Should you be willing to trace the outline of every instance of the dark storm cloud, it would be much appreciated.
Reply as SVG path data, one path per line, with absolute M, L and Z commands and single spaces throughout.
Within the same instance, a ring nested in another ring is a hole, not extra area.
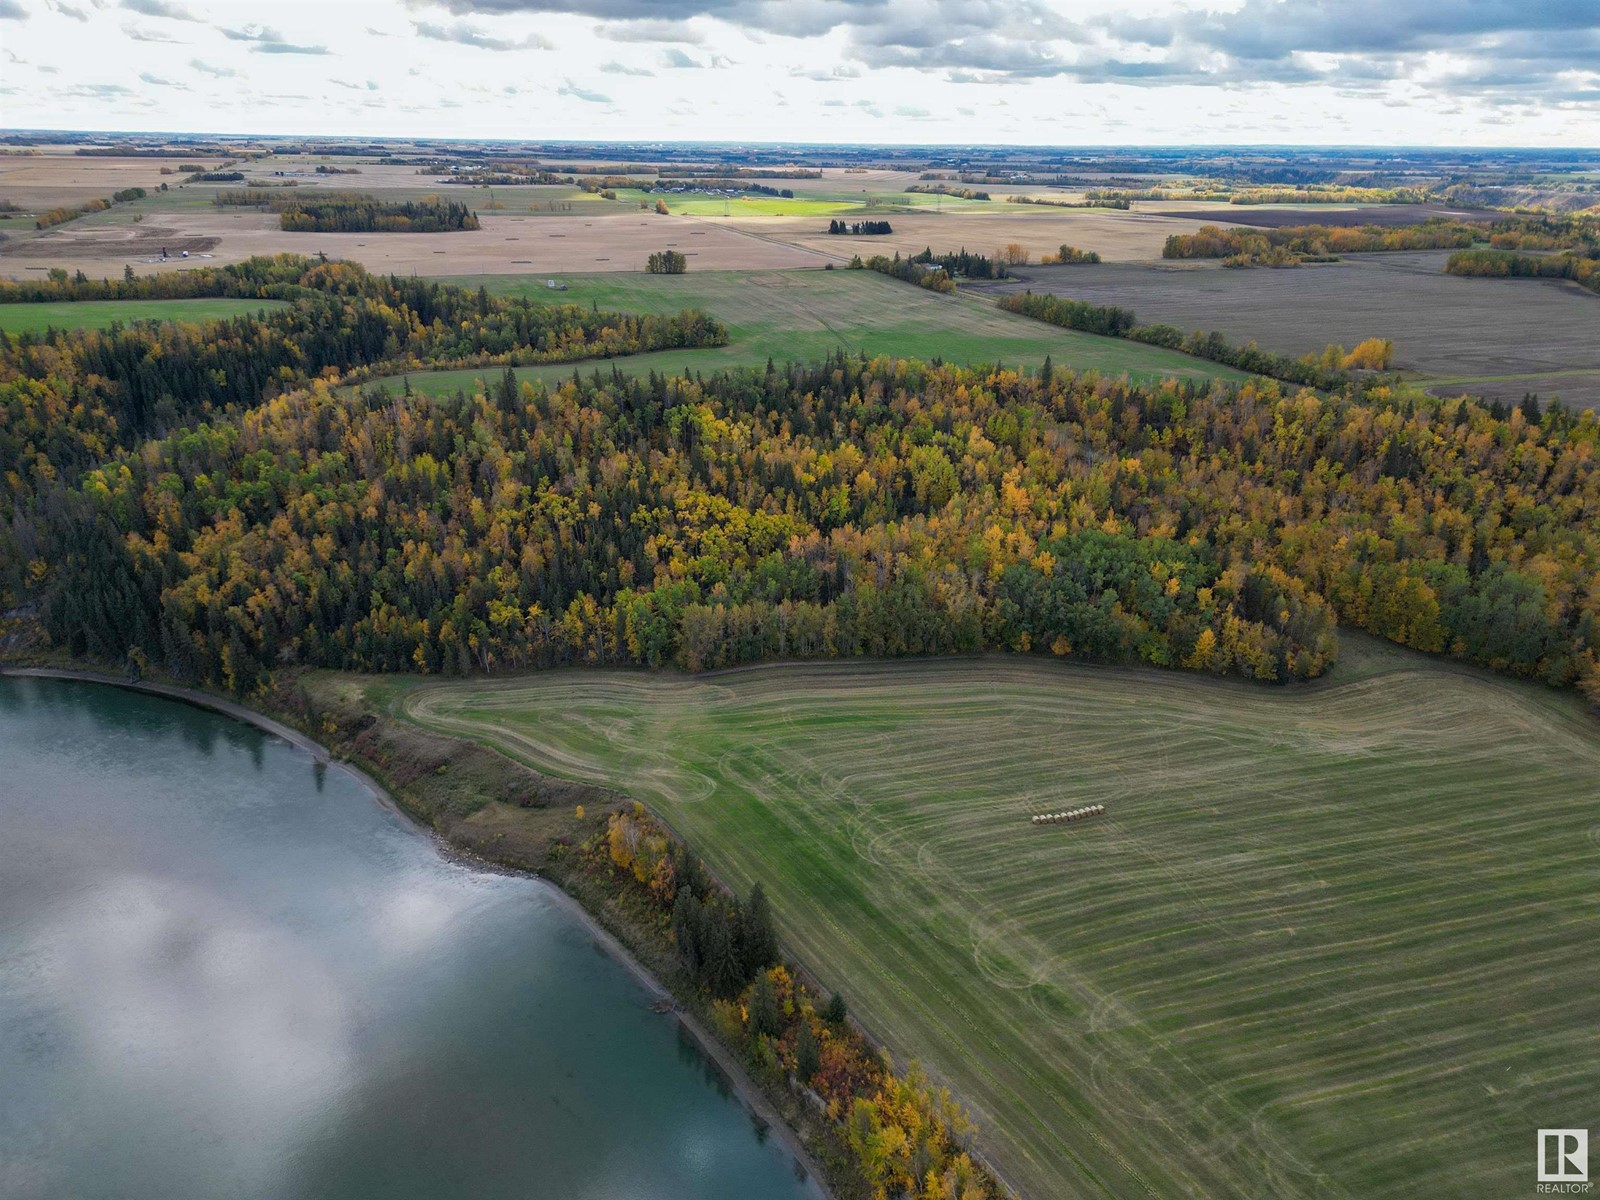
M 1151 45 L 1164 45 L 1180 39 L 1245 60 L 1279 60 L 1296 51 L 1385 54 L 1418 50 L 1453 49 L 1480 44 L 1484 36 L 1534 32 L 1592 31 L 1599 18 L 1594 0 L 1342 0 L 1337 5 L 1318 0 L 1248 0 L 1240 10 L 1228 14 L 1186 13 L 1163 20 L 1109 22 L 1110 28 Z
M 415 22 L 414 27 L 419 37 L 442 42 L 451 42 L 476 48 L 500 52 L 524 49 L 538 49 L 545 50 L 553 48 L 548 40 L 536 34 L 517 39 L 499 37 L 479 29 L 464 21 L 457 21 L 447 26 L 431 22 Z
M 441 0 L 455 14 L 563 13 L 597 18 L 601 36 L 625 41 L 688 42 L 701 40 L 685 22 L 699 17 L 723 21 L 751 33 L 812 37 L 843 29 L 846 56 L 867 66 L 938 70 L 951 79 L 993 81 L 1061 76 L 1091 82 L 1224 85 L 1325 83 L 1343 89 L 1405 81 L 1418 74 L 1425 55 L 1446 54 L 1454 61 L 1428 75 L 1428 84 L 1456 93 L 1497 94 L 1499 90 L 1546 91 L 1553 98 L 1588 89 L 1557 78 L 1564 72 L 1593 76 L 1600 58 L 1595 45 L 1600 0 L 1250 0 L 1234 12 L 1182 11 L 1145 19 L 1093 14 L 1085 6 L 1039 0 Z
M 1444 53 L 1466 61 L 1468 68 L 1447 74 L 1439 86 L 1461 93 L 1507 86 L 1512 75 L 1526 76 L 1516 87 L 1555 88 L 1561 71 L 1596 71 L 1596 28 L 1600 15 L 1596 0 L 1344 0 L 1336 5 L 1317 0 L 1248 0 L 1237 12 L 1223 13 L 1186 12 L 1165 18 L 1106 18 L 1101 28 L 1120 41 L 1165 52 L 1169 61 L 1190 63 L 1197 82 L 1297 82 L 1319 77 L 1335 84 L 1402 80 L 1415 71 L 1419 55 Z M 1307 67 L 1306 55 L 1333 55 L 1338 62 L 1324 74 Z

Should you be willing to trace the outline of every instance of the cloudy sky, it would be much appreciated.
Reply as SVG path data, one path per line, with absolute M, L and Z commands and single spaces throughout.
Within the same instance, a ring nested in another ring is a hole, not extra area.
M 1600 0 L 807 0 L 0 0 L 0 126 L 19 127 L 353 135 L 497 136 L 548 139 L 713 139 L 890 142 L 1600 145 Z

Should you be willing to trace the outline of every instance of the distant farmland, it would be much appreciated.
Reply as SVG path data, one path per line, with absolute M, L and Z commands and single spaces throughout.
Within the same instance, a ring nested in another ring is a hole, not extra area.
M 1001 1169 L 1031 1197 L 1333 1197 L 1357 1200 L 1515 1196 L 1532 1179 L 1534 1129 L 1590 1122 L 1600 1086 L 1594 1055 L 1600 979 L 1600 725 L 1572 697 L 1456 669 L 1356 638 L 1330 682 L 1293 690 L 1246 687 L 1177 674 L 1076 668 L 1020 659 L 759 668 L 698 679 L 633 672 L 553 672 L 513 679 L 415 685 L 400 697 L 401 712 L 421 724 L 483 740 L 551 774 L 608 783 L 656 807 L 738 887 L 760 879 L 774 897 L 788 947 L 900 1054 L 919 1056 L 973 1105 Z M 1108 813 L 1080 824 L 1035 828 L 1027 816 L 1099 802 Z
M 730 345 L 713 349 L 679 350 L 579 364 L 578 369 L 673 372 L 761 366 L 770 358 L 776 362 L 815 360 L 839 350 L 966 363 L 993 362 L 1037 368 L 1048 355 L 1058 367 L 1140 377 L 1243 378 L 1227 368 L 1157 348 L 1060 329 L 1004 312 L 973 298 L 941 296 L 868 271 L 721 272 L 666 276 L 604 274 L 560 277 L 568 291 L 550 291 L 542 278 L 519 276 L 455 276 L 446 282 L 555 303 L 573 303 L 629 312 L 668 313 L 687 307 L 700 307 L 729 325 Z M 472 387 L 480 377 L 498 378 L 500 371 L 413 372 L 408 378 L 413 389 L 434 393 Z M 574 363 L 520 369 L 518 377 L 551 381 L 572 376 Z
M 1234 341 L 1256 341 L 1270 350 L 1300 354 L 1337 342 L 1349 346 L 1374 335 L 1394 340 L 1397 364 L 1435 380 L 1481 380 L 1456 389 L 1516 401 L 1528 390 L 1548 400 L 1559 394 L 1568 404 L 1600 408 L 1600 296 L 1553 281 L 1455 277 L 1441 272 L 1449 252 L 1350 255 L 1344 262 L 1287 269 L 1226 270 L 1214 265 L 1142 265 L 1113 263 L 1085 266 L 1022 268 L 1021 279 L 985 287 L 986 291 L 1032 290 L 1132 308 L 1142 323 L 1168 323 L 1186 330 L 1220 331 Z
M 104 328 L 116 323 L 153 320 L 193 322 L 257 312 L 287 306 L 282 301 L 224 298 L 201 299 L 61 302 L 0 304 L 0 331 L 11 333 L 39 332 L 49 328 L 67 329 Z

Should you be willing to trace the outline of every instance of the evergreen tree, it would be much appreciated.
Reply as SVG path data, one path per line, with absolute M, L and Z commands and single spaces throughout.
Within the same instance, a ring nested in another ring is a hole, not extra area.
M 809 1019 L 802 1019 L 795 1043 L 796 1074 L 801 1083 L 808 1084 L 815 1076 L 820 1068 L 820 1050 Z
M 672 927 L 680 960 L 691 978 L 699 983 L 704 969 L 703 938 L 704 913 L 697 895 L 690 888 L 679 885 L 672 914 Z
M 754 885 L 743 913 L 741 945 L 747 973 L 753 974 L 776 962 L 778 958 L 777 943 L 769 905 L 762 886 L 759 882 Z
M 836 1026 L 842 1025 L 845 1021 L 847 1016 L 847 1009 L 846 1004 L 841 994 L 835 990 L 822 1014 L 829 1024 Z
M 749 1030 L 753 1037 L 778 1037 L 782 1031 L 782 1016 L 777 999 L 768 975 L 764 971 L 758 974 L 751 990 L 749 1006 Z

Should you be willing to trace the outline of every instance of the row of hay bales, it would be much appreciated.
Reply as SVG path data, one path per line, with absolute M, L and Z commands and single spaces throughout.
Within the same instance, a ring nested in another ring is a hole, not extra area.
M 1042 814 L 1038 814 L 1031 817 L 1032 825 L 1045 825 L 1069 822 L 1104 814 L 1106 810 L 1104 804 L 1095 804 L 1063 812 Z

